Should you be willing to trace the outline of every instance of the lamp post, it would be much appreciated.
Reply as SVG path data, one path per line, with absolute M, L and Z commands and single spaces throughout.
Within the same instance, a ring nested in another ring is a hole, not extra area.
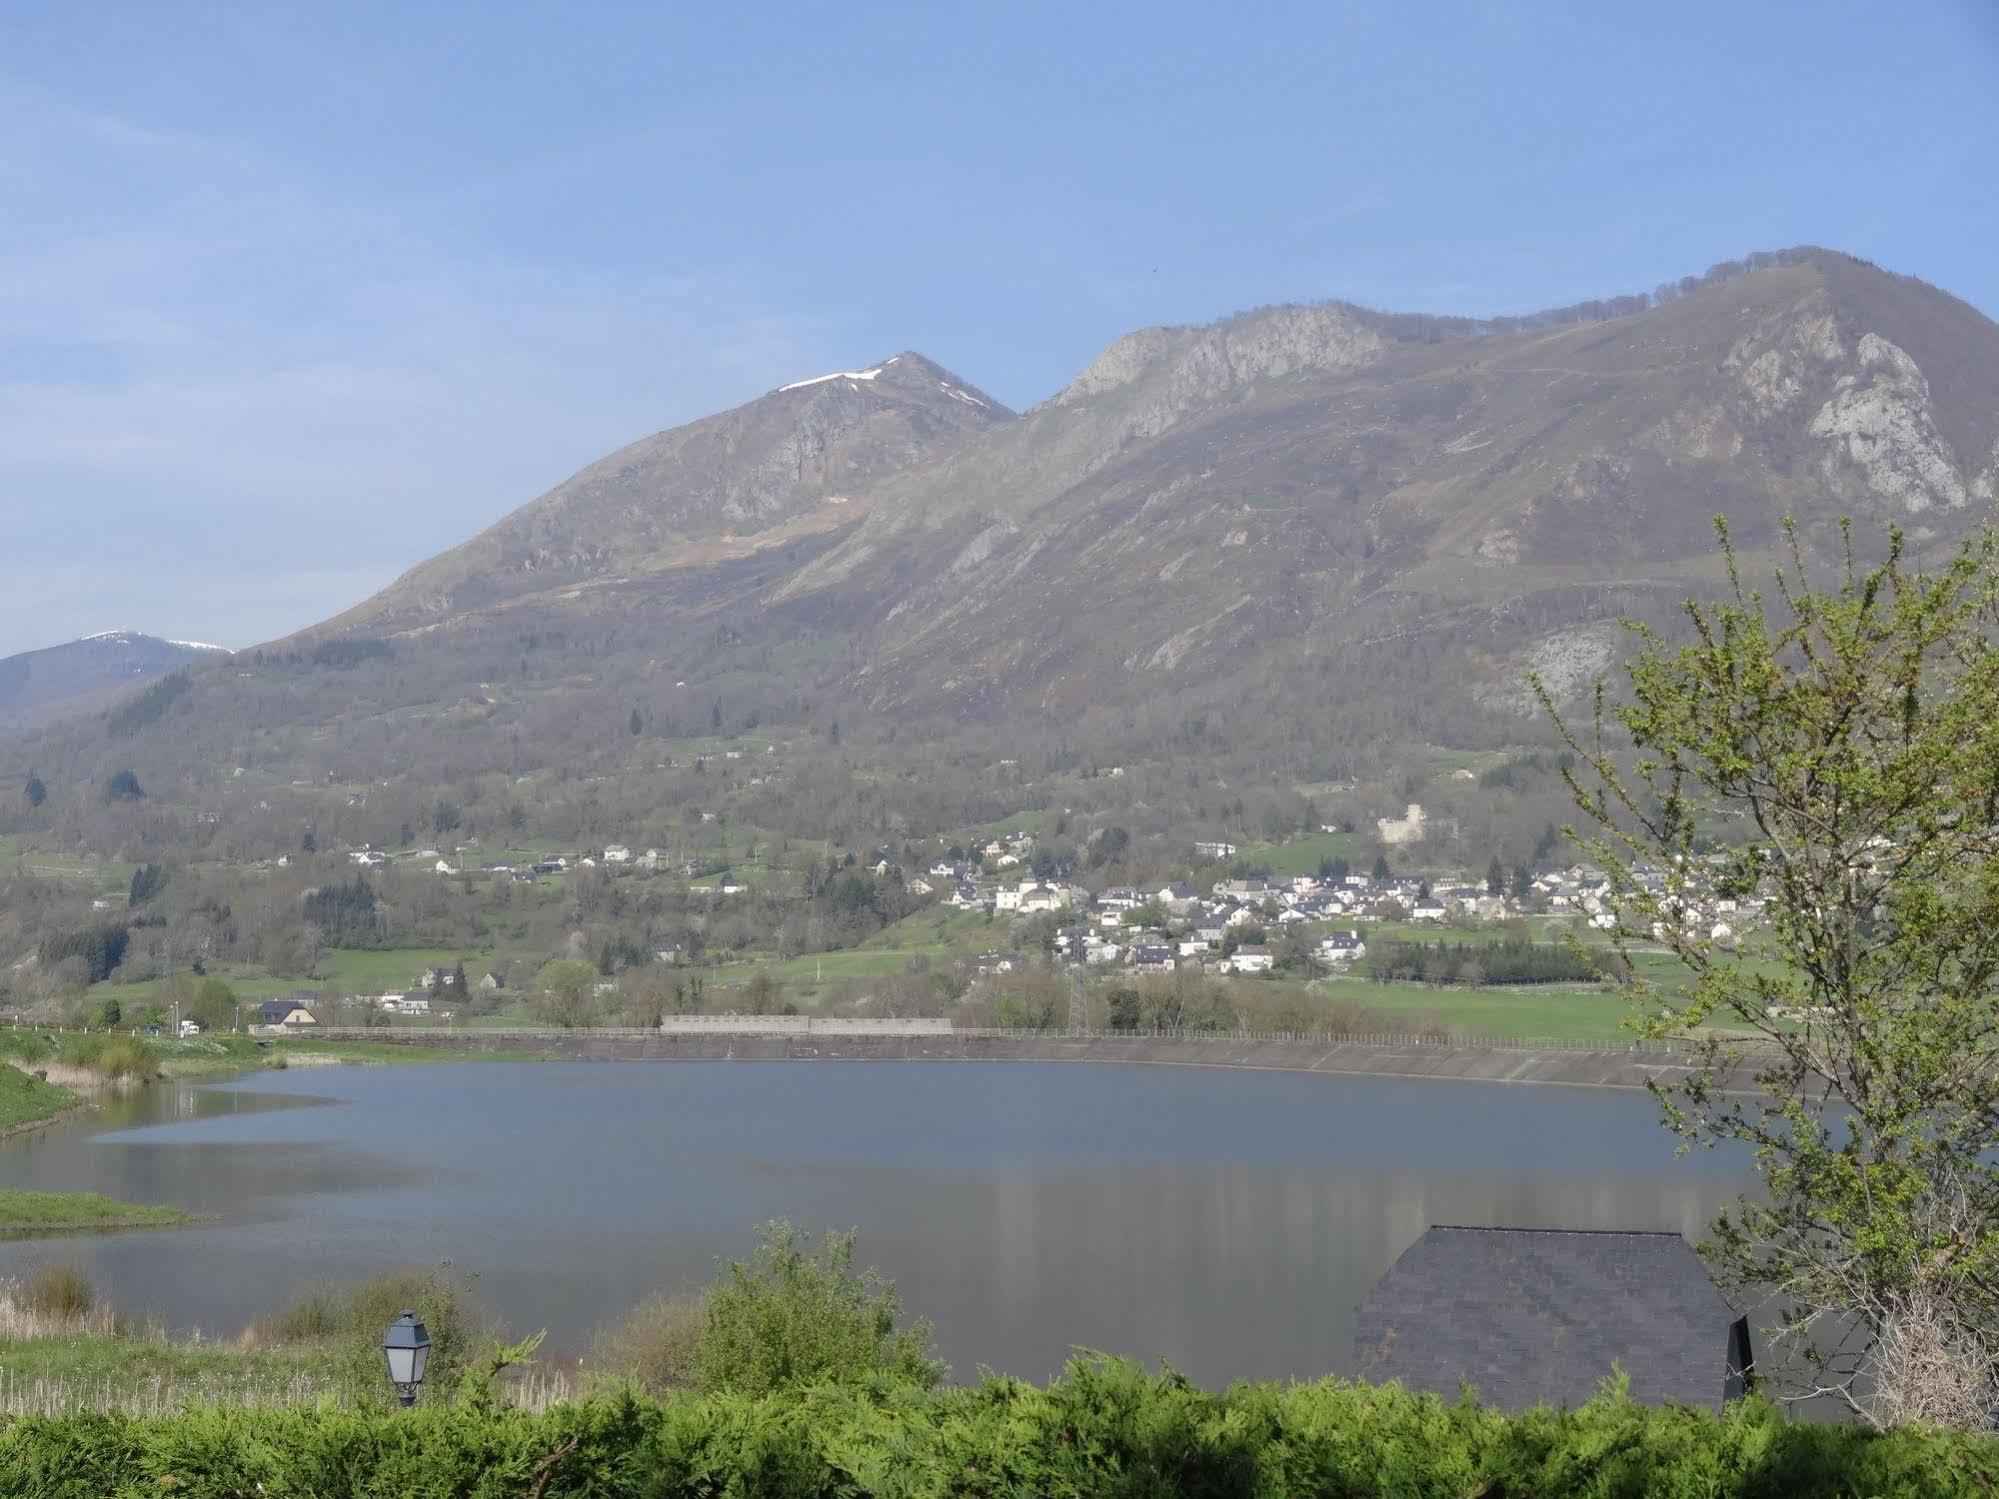
M 414 1311 L 405 1310 L 386 1332 L 382 1345 L 391 1382 L 396 1386 L 400 1403 L 404 1407 L 414 1406 L 419 1386 L 425 1377 L 431 1342 L 424 1324 L 417 1320 Z

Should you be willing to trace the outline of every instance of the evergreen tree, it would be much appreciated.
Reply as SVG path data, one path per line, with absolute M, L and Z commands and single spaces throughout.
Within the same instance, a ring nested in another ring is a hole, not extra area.
M 134 772 L 128 768 L 115 773 L 107 782 L 104 795 L 107 803 L 128 800 L 143 799 L 145 794 Z
M 1372 877 L 1377 880 L 1385 880 L 1391 877 L 1389 864 L 1384 854 L 1377 856 L 1372 868 Z
M 47 798 L 46 786 L 36 773 L 30 773 L 26 780 L 24 791 L 25 797 L 30 808 L 39 808 L 44 804 Z
M 1486 886 L 1488 894 L 1495 896 L 1501 895 L 1505 889 L 1505 872 L 1499 857 L 1495 854 L 1489 864 L 1486 876 Z
M 639 709 L 634 707 L 631 712 L 629 722 L 629 732 L 635 738 L 641 734 L 643 726 L 642 717 Z
M 128 905 L 132 907 L 143 905 L 159 892 L 167 882 L 167 874 L 160 864 L 149 863 L 134 870 L 128 890 Z

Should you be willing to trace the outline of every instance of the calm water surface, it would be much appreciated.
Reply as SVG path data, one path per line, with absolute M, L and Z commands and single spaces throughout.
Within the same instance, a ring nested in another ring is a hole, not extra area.
M 719 1256 L 746 1253 L 758 1222 L 781 1215 L 808 1227 L 859 1227 L 861 1256 L 897 1279 L 907 1307 L 936 1321 L 941 1351 L 966 1378 L 978 1363 L 1040 1379 L 1079 1345 L 1172 1362 L 1204 1382 L 1340 1372 L 1348 1366 L 1352 1308 L 1375 1278 L 1431 1223 L 1699 1230 L 1749 1179 L 1739 1164 L 1708 1153 L 1680 1161 L 1642 1092 L 1070 1064 L 639 1062 L 454 1064 L 268 1072 L 214 1086 L 159 1088 L 88 1118 L 0 1144 L 0 1186 L 94 1191 L 213 1216 L 193 1229 L 0 1246 L 0 1276 L 51 1256 L 75 1260 L 121 1302 L 221 1337 L 305 1287 L 443 1259 L 477 1276 L 481 1297 L 518 1330 L 550 1328 L 550 1347 L 580 1352 L 594 1330 L 655 1289 L 702 1283 Z

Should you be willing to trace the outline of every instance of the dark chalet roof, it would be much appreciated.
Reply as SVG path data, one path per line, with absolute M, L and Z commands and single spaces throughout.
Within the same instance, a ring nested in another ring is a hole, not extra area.
M 1354 1363 L 1358 1377 L 1456 1398 L 1462 1381 L 1475 1387 L 1483 1401 L 1511 1411 L 1541 1403 L 1573 1407 L 1586 1402 L 1615 1365 L 1628 1375 L 1633 1398 L 1654 1405 L 1670 1399 L 1711 1409 L 1740 1394 L 1751 1357 L 1746 1320 L 1719 1294 L 1690 1245 L 1677 1233 L 1432 1227 L 1398 1259 L 1357 1309 Z

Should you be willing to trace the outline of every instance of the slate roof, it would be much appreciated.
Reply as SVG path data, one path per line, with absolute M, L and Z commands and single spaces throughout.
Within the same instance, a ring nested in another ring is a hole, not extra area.
M 1628 1374 L 1633 1398 L 1654 1405 L 1669 1399 L 1713 1409 L 1742 1392 L 1740 1374 L 1749 1362 L 1748 1324 L 1715 1288 L 1690 1245 L 1677 1233 L 1475 1228 L 1435 1225 L 1400 1257 L 1356 1310 L 1355 1363 L 1357 1377 L 1457 1397 L 1461 1380 L 1476 1387 L 1482 1400 L 1510 1411 L 1542 1403 L 1574 1407 L 1587 1401 L 1615 1364 Z
M 294 998 L 263 1001 L 259 1008 L 261 1023 L 276 1024 L 281 1022 L 294 1011 L 308 1008 L 302 1001 Z

